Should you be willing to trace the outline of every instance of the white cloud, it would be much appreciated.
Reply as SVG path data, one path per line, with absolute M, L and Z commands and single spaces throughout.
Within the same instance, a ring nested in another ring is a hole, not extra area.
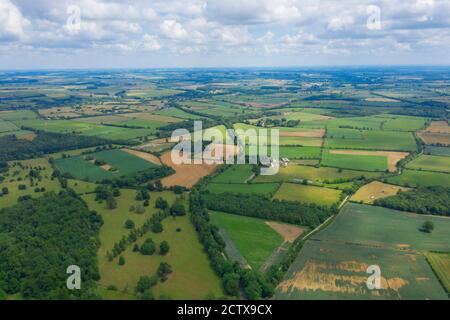
M 167 37 L 171 39 L 185 39 L 188 35 L 187 31 L 184 29 L 182 25 L 175 20 L 165 20 L 160 24 L 160 28 L 163 34 Z
M 356 57 L 395 53 L 425 56 L 424 51 L 431 57 L 435 52 L 442 56 L 450 50 L 450 0 L 444 0 L 320 0 L 201 0 L 0 0 L 0 47 L 13 45 L 31 51 L 35 48 L 48 51 L 78 48 L 93 55 L 102 48 L 114 49 L 127 52 L 137 52 L 152 51 L 163 56 L 172 54 L 214 56 L 220 61 L 222 57 L 244 55 L 250 56 L 286 54 L 294 57 L 300 53 L 322 56 L 341 54 L 351 57 Z M 66 25 L 68 4 L 79 6 L 81 10 L 81 29 L 77 32 L 70 32 Z M 366 9 L 368 5 L 378 5 L 381 10 L 381 30 L 369 30 L 366 23 L 368 18 Z
M 25 28 L 29 25 L 29 21 L 25 18 L 23 16 L 21 12 L 11 1 L 7 0 L 0 0 L 0 40 L 11 40 L 23 38 L 25 37 Z
M 161 46 L 158 40 L 158 37 L 153 35 L 146 34 L 143 36 L 142 45 L 143 49 L 146 51 L 157 51 L 161 49 Z

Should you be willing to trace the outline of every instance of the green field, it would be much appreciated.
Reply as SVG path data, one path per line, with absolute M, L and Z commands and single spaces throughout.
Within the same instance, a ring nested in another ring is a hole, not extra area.
M 422 250 L 450 251 L 450 218 L 425 216 L 377 207 L 355 204 L 347 204 L 342 210 L 332 224 L 314 236 L 306 243 L 301 252 L 288 271 L 284 280 L 277 289 L 276 298 L 287 299 L 447 299 L 447 295 L 421 253 Z M 366 269 L 372 265 L 378 265 L 381 271 L 381 289 L 368 290 L 366 283 L 368 276 Z M 431 233 L 425 233 L 418 230 L 425 220 L 433 220 L 436 229 Z
M 425 146 L 424 154 L 434 155 L 439 156 L 450 156 L 450 147 L 441 147 L 426 145 L 428 146 Z
M 307 241 L 300 253 L 289 269 L 283 281 L 278 287 L 274 299 L 308 300 L 329 299 L 335 300 L 378 299 L 417 299 L 421 300 L 428 299 L 447 299 L 447 295 L 429 267 L 424 257 L 420 254 L 382 248 L 320 241 Z M 382 289 L 369 290 L 366 283 L 370 275 L 366 271 L 369 265 L 376 265 L 380 267 L 382 279 Z
M 251 194 L 255 194 L 272 195 L 276 192 L 279 187 L 279 183 L 263 183 L 241 184 L 231 184 L 213 183 L 209 183 L 206 189 L 212 193 L 220 194 L 221 193 L 232 193 Z
M 321 148 L 317 147 L 311 147 L 291 146 L 279 146 L 279 158 L 287 158 L 291 160 L 296 159 L 320 159 Z M 246 145 L 246 155 L 250 154 L 249 153 L 250 146 Z M 271 149 L 269 145 L 267 148 L 267 154 L 270 155 L 271 153 Z
M 275 195 L 274 199 L 312 203 L 323 205 L 332 205 L 337 203 L 340 199 L 341 191 L 337 190 L 320 187 L 306 185 L 287 183 L 283 183 Z
M 207 257 L 198 241 L 198 236 L 188 216 L 174 218 L 167 218 L 163 221 L 164 231 L 157 234 L 150 232 L 137 240 L 140 245 L 146 238 L 151 237 L 157 245 L 164 240 L 168 241 L 170 248 L 169 254 L 162 256 L 157 253 L 150 256 L 145 256 L 137 252 L 132 252 L 132 246 L 128 246 L 123 255 L 126 261 L 124 266 L 118 266 L 117 258 L 110 262 L 106 257 L 107 250 L 111 250 L 115 243 L 119 241 L 123 235 L 127 235 L 129 231 L 123 227 L 127 219 L 133 220 L 137 226 L 141 226 L 156 210 L 154 206 L 157 197 L 163 197 L 171 203 L 175 199 L 174 194 L 170 192 L 156 193 L 151 193 L 150 205 L 146 209 L 144 214 L 139 214 L 129 211 L 130 205 L 138 202 L 134 200 L 137 191 L 133 190 L 122 189 L 117 209 L 107 210 L 104 203 L 100 204 L 94 201 L 95 195 L 87 195 L 82 197 L 90 207 L 103 216 L 104 224 L 100 231 L 101 246 L 98 252 L 99 267 L 101 276 L 99 287 L 104 288 L 110 285 L 115 285 L 119 290 L 106 295 L 106 299 L 123 294 L 130 299 L 129 295 L 134 295 L 135 286 L 140 276 L 146 275 L 150 276 L 154 275 L 160 262 L 167 262 L 173 267 L 173 273 L 169 275 L 168 280 L 152 288 L 153 295 L 157 298 L 162 295 L 175 299 L 202 299 L 211 294 L 217 297 L 223 296 L 220 281 L 211 268 Z M 175 230 L 181 228 L 180 233 Z
M 408 163 L 405 168 L 412 169 L 430 171 L 445 172 L 450 173 L 450 157 L 440 156 L 425 155 L 421 155 L 421 156 Z
M 258 176 L 252 181 L 256 183 L 279 182 L 298 182 L 305 179 L 318 183 L 329 182 L 339 179 L 353 179 L 364 176 L 365 177 L 377 177 L 381 173 L 359 171 L 340 169 L 325 167 L 316 168 L 311 166 L 297 165 L 295 163 L 291 163 L 286 167 L 281 167 L 276 175 Z
M 156 167 L 156 165 L 140 158 L 118 149 L 112 149 L 114 150 L 109 150 L 97 152 L 85 155 L 58 159 L 54 161 L 58 169 L 63 173 L 69 173 L 76 179 L 91 181 L 99 181 L 105 179 L 110 179 L 125 176 L 140 171 Z M 109 171 L 97 166 L 85 159 L 86 156 L 91 156 L 98 160 L 104 161 L 109 165 L 118 170 L 116 171 Z
M 258 270 L 276 248 L 282 244 L 283 240 L 282 236 L 266 224 L 264 220 L 253 218 L 212 211 L 209 211 L 212 223 L 224 229 L 239 251 L 253 269 Z
M 321 164 L 325 166 L 348 169 L 366 171 L 386 171 L 388 168 L 388 161 L 387 157 L 383 156 L 362 155 L 340 154 L 333 154 L 326 150 L 324 150 L 322 156 L 322 160 Z
M 153 114 L 178 118 L 192 120 L 201 119 L 205 119 L 207 118 L 202 116 L 191 114 L 177 108 L 167 108 L 169 109 L 165 109 L 153 112 Z
M 14 111 L 1 111 L 0 114 L 0 119 L 2 119 L 8 121 L 12 121 L 29 119 L 33 119 L 37 118 L 37 114 L 34 112 L 30 110 L 16 110 Z
M 309 122 L 306 124 L 309 126 L 314 125 L 325 126 L 329 129 L 334 129 L 342 127 L 346 127 L 354 129 L 375 130 L 404 131 L 417 131 L 421 129 L 425 126 L 427 119 L 418 117 L 406 116 L 395 116 L 384 114 L 380 115 L 363 117 L 339 118 L 335 118 L 326 120 Z
M 420 215 L 411 213 L 402 212 L 385 208 L 351 203 L 345 206 L 338 215 L 334 223 L 313 238 L 321 241 L 344 242 L 358 243 L 362 245 L 398 249 L 430 250 L 443 251 L 450 251 L 450 218 L 446 217 Z M 433 232 L 429 234 L 418 230 L 427 219 L 435 223 L 435 228 Z
M 93 123 L 79 122 L 71 120 L 46 120 L 36 119 L 34 120 L 25 120 L 15 121 L 16 125 L 28 127 L 35 129 L 60 133 L 73 133 L 91 136 L 112 140 L 131 140 L 139 137 L 143 137 L 153 135 L 154 129 L 142 128 L 137 129 L 102 125 Z
M 446 290 L 450 295 L 450 253 L 446 253 L 426 252 L 425 255 L 432 268 L 440 280 Z
M 11 132 L 20 130 L 14 123 L 7 121 L 6 121 L 0 119 L 0 133 Z
M 251 165 L 237 164 L 238 165 L 233 165 L 225 170 L 225 171 L 214 177 L 211 182 L 216 183 L 243 183 L 253 174 Z
M 411 132 L 384 131 L 376 130 L 361 130 L 337 128 L 328 129 L 324 147 L 338 149 L 356 149 L 379 150 L 404 151 L 415 151 L 417 148 L 415 140 Z
M 404 170 L 400 175 L 394 176 L 387 178 L 387 182 L 398 185 L 414 187 L 425 186 L 423 187 L 432 186 L 439 186 L 450 187 L 450 174 L 423 171 L 413 170 Z

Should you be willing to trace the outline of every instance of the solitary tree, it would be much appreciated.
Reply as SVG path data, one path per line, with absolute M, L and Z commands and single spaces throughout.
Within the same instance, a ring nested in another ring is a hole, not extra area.
M 162 255 L 166 255 L 169 251 L 170 247 L 167 241 L 162 241 L 160 245 L 160 254 Z
M 128 229 L 133 229 L 135 227 L 135 223 L 130 219 L 129 219 L 127 220 L 126 220 L 125 224 L 125 228 Z
M 423 232 L 430 233 L 434 230 L 434 223 L 431 221 L 427 220 L 427 222 L 426 220 L 422 226 L 422 229 L 421 229 Z

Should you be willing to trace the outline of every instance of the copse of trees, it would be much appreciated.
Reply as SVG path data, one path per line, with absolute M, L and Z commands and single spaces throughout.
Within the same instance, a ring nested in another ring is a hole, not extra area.
M 374 200 L 374 205 L 381 206 L 397 210 L 413 212 L 423 214 L 450 216 L 450 188 L 447 188 L 439 186 L 435 186 L 431 187 L 422 187 L 407 191 L 399 191 L 396 195 L 380 199 Z
M 74 191 L 68 189 L 57 194 L 53 193 L 47 193 L 36 199 L 29 199 L 7 208 L 0 209 L 0 286 L 8 294 L 20 293 L 26 299 L 59 299 L 82 298 L 95 298 L 92 293 L 96 282 L 99 278 L 96 255 L 98 242 L 98 232 L 104 220 L 94 211 L 90 211 L 82 199 L 78 197 Z M 65 285 L 67 277 L 66 268 L 74 263 L 81 268 L 82 285 L 81 290 L 68 290 Z
M 232 213 L 234 214 L 255 217 L 270 220 L 272 220 L 312 227 L 318 226 L 332 214 L 337 211 L 337 206 L 334 205 L 330 207 L 304 203 L 279 200 L 272 200 L 260 195 L 249 195 L 226 193 L 218 195 L 209 193 L 204 195 L 205 204 L 208 209 Z

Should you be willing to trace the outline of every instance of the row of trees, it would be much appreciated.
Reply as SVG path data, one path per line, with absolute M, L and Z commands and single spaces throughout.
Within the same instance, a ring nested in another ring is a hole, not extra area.
M 227 212 L 235 214 L 260 218 L 307 226 L 314 228 L 319 225 L 324 221 L 332 214 L 338 211 L 337 204 L 330 207 L 305 203 L 280 200 L 271 200 L 261 195 L 251 194 L 251 195 L 227 193 L 219 194 L 207 193 L 203 195 L 207 208 L 213 210 Z

